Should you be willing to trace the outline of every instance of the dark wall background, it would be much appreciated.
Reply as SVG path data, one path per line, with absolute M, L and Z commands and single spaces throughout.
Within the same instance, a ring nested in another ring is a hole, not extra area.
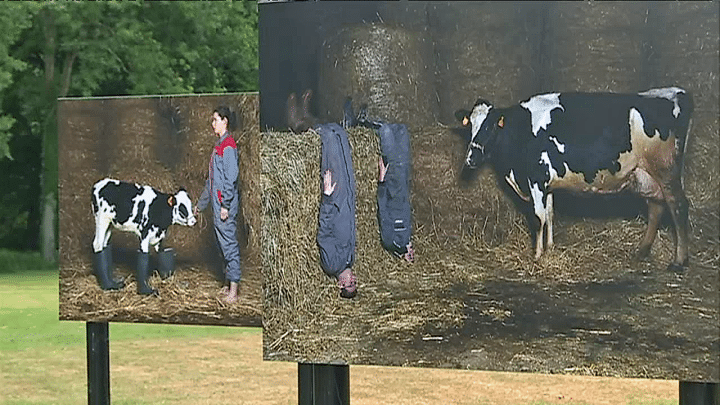
M 717 2 L 562 2 L 443 2 L 437 1 L 356 2 L 310 1 L 259 4 L 261 127 L 285 128 L 285 104 L 289 93 L 313 89 L 312 112 L 323 120 L 336 121 L 340 119 L 342 99 L 350 94 L 358 101 L 370 102 L 370 112 L 379 115 L 398 112 L 373 110 L 373 105 L 396 105 L 412 117 L 387 117 L 423 125 L 438 122 L 453 126 L 455 109 L 471 105 L 480 96 L 500 106 L 515 103 L 537 93 L 551 91 L 591 91 L 636 92 L 652 87 L 680 85 L 696 93 L 692 79 L 685 81 L 673 66 L 687 66 L 688 62 L 706 64 L 703 60 L 688 58 L 683 50 L 706 37 L 709 42 L 703 51 L 712 59 L 717 53 L 717 26 L 705 34 L 706 22 L 717 21 Z M 428 72 L 417 72 L 397 64 L 382 77 L 372 77 L 378 71 L 368 68 L 372 53 L 406 61 L 410 67 L 422 65 Z M 378 89 L 373 93 L 370 87 L 381 84 L 386 100 L 378 100 Z M 406 50 L 392 49 L 393 42 Z M 431 51 L 415 51 L 418 45 Z M 376 40 L 386 34 L 388 41 Z
M 260 76 L 261 100 L 260 111 L 262 128 L 285 128 L 286 97 L 293 92 L 299 94 L 308 89 L 313 89 L 312 112 L 325 120 L 339 120 L 341 103 L 345 96 L 351 95 L 363 102 L 371 101 L 371 113 L 383 115 L 379 110 L 373 111 L 372 100 L 378 98 L 366 93 L 368 89 L 357 89 L 357 82 L 342 86 L 337 84 L 350 76 L 348 65 L 359 70 L 372 59 L 370 54 L 375 51 L 424 66 L 428 74 L 417 75 L 421 82 L 418 87 L 431 89 L 416 96 L 424 102 L 430 122 L 450 122 L 457 106 L 442 102 L 446 99 L 457 99 L 457 89 L 464 89 L 473 96 L 465 96 L 463 102 L 474 102 L 479 88 L 478 83 L 489 75 L 496 76 L 492 68 L 501 68 L 507 72 L 506 80 L 493 84 L 506 88 L 511 80 L 516 80 L 513 102 L 519 94 L 530 95 L 538 92 L 547 60 L 540 51 L 550 5 L 545 2 L 455 2 L 398 1 L 392 2 L 358 1 L 352 2 L 315 1 L 266 3 L 259 6 Z M 340 41 L 355 43 L 369 39 L 361 32 L 360 26 L 391 29 L 385 44 L 375 38 L 372 42 L 362 43 L 365 60 L 335 45 Z M 404 74 L 402 65 L 394 72 L 396 77 L 367 77 L 378 73 L 366 67 L 359 75 L 375 84 L 397 81 Z M 414 90 L 398 84 L 395 88 L 387 89 L 386 97 L 398 99 L 410 98 Z M 404 54 L 399 49 L 388 49 L 388 44 L 399 43 L 401 48 L 414 48 L 415 40 L 423 43 L 420 55 Z M 333 59 L 337 68 L 337 59 L 344 59 L 344 71 L 329 71 L 322 61 Z M 408 100 L 405 105 L 410 111 L 412 102 Z M 339 89 L 349 94 L 335 93 Z M 494 100 L 504 101 L 504 95 Z
M 285 126 L 285 107 L 288 95 L 293 92 L 300 94 L 307 88 L 317 90 L 320 52 L 321 47 L 327 36 L 336 29 L 344 25 L 379 21 L 378 10 L 382 2 L 342 2 L 330 1 L 326 2 L 287 2 L 272 4 L 259 4 L 259 43 L 261 102 L 260 108 L 261 128 Z

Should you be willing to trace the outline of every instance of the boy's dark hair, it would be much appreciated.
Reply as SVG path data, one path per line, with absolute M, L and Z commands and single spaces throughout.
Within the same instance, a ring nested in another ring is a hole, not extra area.
M 221 118 L 226 118 L 228 122 L 228 130 L 232 131 L 236 129 L 237 119 L 235 112 L 225 105 L 222 105 L 215 108 L 214 113 L 218 113 Z

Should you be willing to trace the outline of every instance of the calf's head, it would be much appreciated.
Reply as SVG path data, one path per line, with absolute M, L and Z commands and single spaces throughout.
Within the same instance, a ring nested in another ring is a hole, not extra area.
M 192 203 L 186 191 L 182 188 L 173 196 L 171 196 L 168 202 L 171 207 L 172 205 L 172 212 L 173 224 L 178 224 L 186 226 L 192 226 L 196 223 L 196 219 L 193 213 Z
M 455 112 L 456 118 L 461 122 L 464 127 L 470 127 L 465 165 L 471 168 L 475 168 L 480 166 L 490 158 L 490 150 L 486 147 L 493 141 L 498 125 L 502 128 L 502 121 L 491 122 L 487 119 L 492 107 L 491 103 L 482 99 L 478 99 L 474 105 L 472 111 L 464 110 L 459 110 Z

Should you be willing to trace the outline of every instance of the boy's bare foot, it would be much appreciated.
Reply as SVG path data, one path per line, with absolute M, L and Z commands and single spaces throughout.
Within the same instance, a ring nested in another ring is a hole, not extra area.
M 238 283 L 236 282 L 230 282 L 230 286 L 227 290 L 227 293 L 223 300 L 224 300 L 225 303 L 230 304 L 237 302 L 238 298 L 237 291 L 238 293 Z

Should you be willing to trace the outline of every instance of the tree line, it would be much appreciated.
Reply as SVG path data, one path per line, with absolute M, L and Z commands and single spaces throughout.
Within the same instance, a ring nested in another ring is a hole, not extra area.
M 259 87 L 257 3 L 248 1 L 202 2 L 141 2 L 11 2 L 0 7 L 0 25 L 5 33 L 0 39 L 0 189 L 0 247 L 21 250 L 41 250 L 47 260 L 54 260 L 56 251 L 58 162 L 57 99 L 63 97 L 205 93 L 257 91 Z

